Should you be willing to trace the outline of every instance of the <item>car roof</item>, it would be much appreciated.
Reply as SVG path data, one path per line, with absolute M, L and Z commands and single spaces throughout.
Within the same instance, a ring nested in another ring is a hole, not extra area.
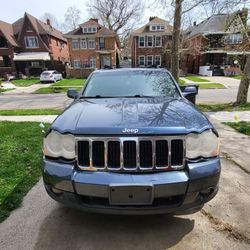
M 48 72 L 53 72 L 57 70 L 46 70 L 41 73 Z
M 92 73 L 96 74 L 100 74 L 105 72 L 106 73 L 111 73 L 111 74 L 115 72 L 133 72 L 142 71 L 149 72 L 147 71 L 154 72 L 170 72 L 167 69 L 163 68 L 119 68 L 117 69 L 104 69 L 96 70 Z

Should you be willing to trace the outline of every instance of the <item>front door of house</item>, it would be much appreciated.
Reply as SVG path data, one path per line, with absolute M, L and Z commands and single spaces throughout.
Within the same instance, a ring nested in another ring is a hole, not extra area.
M 101 68 L 110 67 L 111 65 L 111 55 L 101 55 Z

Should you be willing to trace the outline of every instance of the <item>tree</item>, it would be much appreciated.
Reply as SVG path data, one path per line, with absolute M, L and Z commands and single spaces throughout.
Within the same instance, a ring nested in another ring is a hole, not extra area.
M 89 11 L 90 15 L 99 19 L 102 23 L 105 26 L 117 33 L 121 33 L 126 32 L 133 27 L 134 23 L 139 21 L 140 17 L 143 15 L 144 10 L 144 6 L 143 1 L 139 0 L 92 0 L 88 2 Z
M 244 69 L 241 81 L 239 87 L 237 96 L 236 105 L 245 104 L 247 103 L 247 99 L 249 87 L 250 81 L 250 56 L 248 56 L 247 59 Z
M 53 14 L 47 12 L 43 14 L 44 15 L 39 18 L 46 23 L 49 18 L 51 25 L 51 26 L 55 28 L 55 29 L 59 29 L 59 30 L 61 29 L 61 25 L 57 19 Z
M 77 28 L 81 20 L 81 11 L 74 6 L 70 6 L 67 10 L 64 16 L 65 17 L 64 26 L 64 30 L 67 31 L 73 30 Z

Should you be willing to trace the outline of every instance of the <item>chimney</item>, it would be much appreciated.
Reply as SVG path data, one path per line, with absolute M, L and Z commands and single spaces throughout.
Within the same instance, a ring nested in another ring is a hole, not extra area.
M 47 25 L 51 26 L 50 18 L 49 20 L 47 17 L 46 21 Z
M 149 22 L 155 19 L 156 17 L 157 16 L 153 16 L 149 18 Z
M 193 23 L 193 26 L 196 26 L 197 24 L 197 22 L 195 20 Z
M 243 8 L 242 10 L 238 12 L 240 17 L 241 17 L 242 21 L 244 25 L 247 25 L 248 13 L 248 9 L 247 8 Z
M 89 19 L 98 23 L 98 19 L 96 18 L 91 18 Z

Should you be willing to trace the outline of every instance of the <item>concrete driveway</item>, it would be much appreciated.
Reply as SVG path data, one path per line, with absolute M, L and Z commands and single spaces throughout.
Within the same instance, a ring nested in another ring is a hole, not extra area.
M 31 190 L 24 199 L 21 207 L 13 211 L 9 217 L 0 225 L 0 249 L 8 250 L 17 249 L 42 249 L 85 249 L 107 249 L 111 250 L 124 249 L 183 249 L 250 249 L 250 190 L 250 174 L 248 161 L 249 157 L 250 139 L 230 129 L 226 130 L 224 125 L 216 123 L 215 124 L 221 136 L 222 148 L 222 170 L 219 193 L 214 199 L 204 206 L 201 212 L 190 215 L 174 216 L 168 215 L 146 216 L 121 216 L 94 214 L 86 213 L 59 205 L 46 194 L 41 180 Z M 234 155 L 230 150 L 237 151 Z

